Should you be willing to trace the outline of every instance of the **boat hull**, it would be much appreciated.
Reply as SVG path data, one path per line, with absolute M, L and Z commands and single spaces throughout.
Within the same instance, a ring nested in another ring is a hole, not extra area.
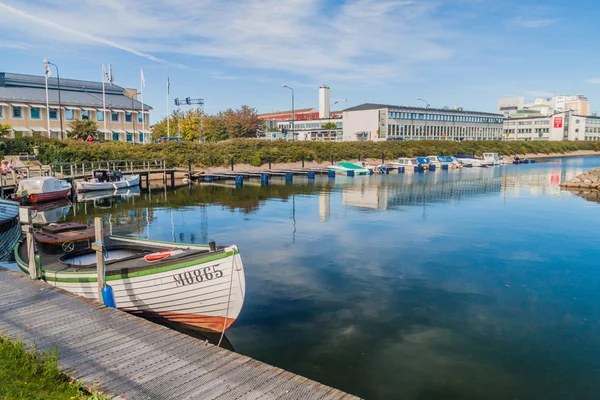
M 133 175 L 129 176 L 122 180 L 113 182 L 77 182 L 77 192 L 99 191 L 102 190 L 116 190 L 131 187 L 139 186 L 140 182 L 140 175 Z
M 245 278 L 243 265 L 237 246 L 231 246 L 218 253 L 210 253 L 197 260 L 168 265 L 157 263 L 151 269 L 125 273 L 119 271 L 113 274 L 107 272 L 106 283 L 112 287 L 117 308 L 127 312 L 149 318 L 183 323 L 198 329 L 213 332 L 223 332 L 233 324 L 241 311 L 245 296 Z M 96 272 L 88 270 L 84 272 L 64 272 L 43 270 L 43 279 L 50 284 L 89 299 L 98 299 Z M 193 245 L 179 245 L 128 238 L 110 237 L 114 240 L 156 246 L 158 251 L 162 248 L 193 248 Z M 16 250 L 15 257 L 20 268 L 27 272 L 27 264 L 19 255 L 20 251 Z
M 46 202 L 54 201 L 67 198 L 72 190 L 68 189 L 60 191 L 44 193 L 29 194 L 26 201 L 29 203 L 34 204 Z

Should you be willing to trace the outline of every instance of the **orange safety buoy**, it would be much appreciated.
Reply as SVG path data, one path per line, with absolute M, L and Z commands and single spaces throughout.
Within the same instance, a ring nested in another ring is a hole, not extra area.
M 172 250 L 168 250 L 155 253 L 147 254 L 149 255 L 144 256 L 144 260 L 148 262 L 159 261 L 166 258 L 171 257 L 171 256 L 183 253 L 183 250 L 178 249 L 174 249 Z

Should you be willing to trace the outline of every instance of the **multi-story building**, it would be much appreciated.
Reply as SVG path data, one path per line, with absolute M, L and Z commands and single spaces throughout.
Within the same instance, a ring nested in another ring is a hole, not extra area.
M 549 116 L 560 112 L 573 111 L 579 115 L 589 115 L 590 108 L 588 99 L 583 95 L 556 95 L 552 97 L 541 97 L 535 98 L 533 103 L 525 103 L 524 97 L 503 97 L 498 100 L 498 112 L 504 114 L 505 117 L 509 117 L 518 112 L 526 110 L 537 112 L 543 115 Z
M 342 118 L 342 111 L 330 111 L 330 88 L 324 85 L 319 88 L 319 109 L 308 108 L 291 111 L 290 110 L 260 114 L 259 117 L 265 121 L 265 131 L 262 137 L 271 140 L 281 139 L 288 140 L 336 141 L 343 141 L 342 129 L 343 125 Z
M 359 141 L 368 140 L 375 141 L 392 139 L 405 140 L 451 140 L 455 141 L 472 140 L 502 140 L 503 126 L 503 115 L 499 114 L 464 110 L 460 108 L 452 109 L 446 108 L 440 109 L 374 104 L 367 103 L 344 110 L 343 115 L 343 136 L 345 141 Z
M 103 102 L 103 90 L 101 82 L 86 81 L 70 79 L 60 79 L 60 91 L 58 79 L 50 77 L 48 84 L 48 103 L 46 100 L 45 77 L 0 72 L 0 125 L 9 124 L 12 129 L 11 137 L 30 136 L 37 134 L 48 137 L 66 138 L 72 122 L 76 120 L 92 120 L 96 122 L 99 138 L 105 140 L 124 141 L 134 143 L 148 143 L 151 139 L 149 125 L 149 111 L 153 109 L 137 100 L 137 90 L 124 88 L 114 85 L 105 84 L 104 94 L 105 102 Z
M 505 140 L 511 141 L 520 140 L 528 141 L 533 140 L 554 141 L 571 140 L 575 141 L 586 140 L 600 140 L 600 117 L 592 115 L 592 116 L 579 115 L 573 111 L 564 111 L 550 116 L 532 113 L 522 113 L 514 114 L 511 118 L 504 121 L 504 130 Z

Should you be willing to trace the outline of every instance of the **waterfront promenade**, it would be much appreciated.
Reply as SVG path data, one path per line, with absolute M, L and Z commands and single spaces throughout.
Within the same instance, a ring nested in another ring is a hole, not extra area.
M 41 350 L 58 349 L 59 368 L 71 378 L 81 381 L 89 389 L 117 399 L 304 399 L 351 400 L 355 397 L 297 375 L 207 343 L 170 329 L 72 294 L 0 267 L 0 333 L 7 333 L 11 339 L 20 340 Z

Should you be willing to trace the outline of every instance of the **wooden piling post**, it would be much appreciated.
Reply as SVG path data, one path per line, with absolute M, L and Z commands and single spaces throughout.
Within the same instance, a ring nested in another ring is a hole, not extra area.
M 96 216 L 94 220 L 95 234 L 95 241 L 92 245 L 92 249 L 96 251 L 97 276 L 98 290 L 98 301 L 103 303 L 102 296 L 102 290 L 104 286 L 104 243 L 103 222 L 102 218 Z
M 28 271 L 31 278 L 36 279 L 38 278 L 37 274 L 37 270 L 35 260 L 35 252 L 33 230 L 32 222 L 31 207 L 20 207 L 19 212 L 19 218 L 22 225 L 22 229 L 26 234 L 26 240 L 28 259 Z
M 231 171 L 234 171 L 234 157 L 232 157 L 231 160 Z
M 382 164 L 385 164 L 385 153 L 382 153 Z
M 268 159 L 269 169 L 271 169 L 271 156 L 269 156 Z
M 302 168 L 306 167 L 305 166 L 305 157 L 303 153 L 302 155 Z

